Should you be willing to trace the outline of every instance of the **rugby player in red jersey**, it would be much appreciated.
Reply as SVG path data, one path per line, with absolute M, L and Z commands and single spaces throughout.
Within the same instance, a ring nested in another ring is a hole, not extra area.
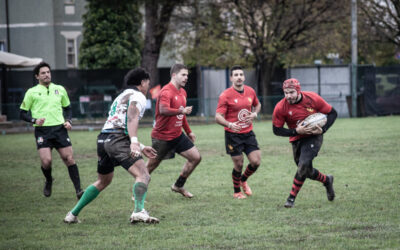
M 302 186 L 307 178 L 321 182 L 325 186 L 328 200 L 333 201 L 335 197 L 335 193 L 333 187 L 334 176 L 330 175 L 325 175 L 313 167 L 312 161 L 317 156 L 323 141 L 323 135 L 335 121 L 337 113 L 333 107 L 327 103 L 324 99 L 314 92 L 301 91 L 300 82 L 296 79 L 292 78 L 283 81 L 283 90 L 285 97 L 275 106 L 273 114 L 273 131 L 275 135 L 288 137 L 292 147 L 294 160 L 297 166 L 297 171 L 294 178 L 292 188 L 289 196 L 284 206 L 288 208 L 293 207 L 296 197 Z M 322 127 L 311 128 L 301 122 L 308 116 L 318 112 L 327 114 L 327 123 Z M 288 128 L 284 128 L 285 122 Z
M 175 152 L 187 159 L 178 178 L 171 188 L 172 191 L 177 192 L 188 198 L 192 198 L 194 196 L 183 187 L 187 179 L 196 167 L 201 162 L 201 156 L 198 150 L 193 144 L 196 138 L 195 134 L 191 130 L 187 121 L 186 116 L 192 112 L 192 106 L 186 106 L 186 99 L 187 95 L 184 88 L 188 80 L 188 70 L 186 66 L 181 64 L 176 64 L 171 67 L 170 75 L 172 80 L 162 88 L 156 102 L 156 108 L 155 123 L 151 134 L 152 140 L 152 146 L 157 152 L 157 157 L 148 161 L 147 166 L 150 174 L 158 167 L 162 160 L 174 158 Z M 185 131 L 185 133 L 182 132 L 182 127 Z
M 260 164 L 261 160 L 261 154 L 256 137 L 253 131 L 253 122 L 261 108 L 261 106 L 254 90 L 250 87 L 245 85 L 245 79 L 244 72 L 241 66 L 233 66 L 230 71 L 230 79 L 232 86 L 221 93 L 219 99 L 215 117 L 217 123 L 225 127 L 225 139 L 226 153 L 231 155 L 234 167 L 232 172 L 232 176 L 234 191 L 233 197 L 237 199 L 242 199 L 247 197 L 240 191 L 242 186 L 244 193 L 248 196 L 252 196 L 252 191 L 247 183 L 247 179 L 256 171 Z M 242 171 L 244 161 L 243 152 L 247 155 L 249 163 L 243 174 Z

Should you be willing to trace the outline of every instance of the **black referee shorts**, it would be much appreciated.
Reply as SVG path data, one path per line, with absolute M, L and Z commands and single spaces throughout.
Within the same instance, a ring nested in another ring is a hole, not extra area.
M 244 152 L 247 155 L 256 150 L 259 150 L 258 143 L 255 136 L 254 132 L 252 131 L 243 134 L 237 133 L 233 133 L 226 131 L 225 132 L 225 139 L 226 153 L 231 155 L 232 156 L 236 156 L 240 155 Z
M 57 148 L 55 149 L 67 147 L 72 145 L 67 130 L 62 123 L 61 125 L 51 126 L 39 126 L 35 127 L 34 134 L 35 134 L 37 149 L 44 148 Z

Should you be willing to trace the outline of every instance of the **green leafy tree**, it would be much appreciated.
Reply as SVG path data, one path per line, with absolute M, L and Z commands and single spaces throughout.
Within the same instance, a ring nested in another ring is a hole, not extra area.
M 141 40 L 140 30 L 142 22 L 142 16 L 139 11 L 139 4 L 134 0 L 121 0 L 117 2 L 110 0 L 87 0 L 87 11 L 83 16 L 83 40 L 80 47 L 80 54 L 79 58 L 80 64 L 80 68 L 85 69 L 110 69 L 121 68 L 119 69 L 131 68 L 139 65 L 141 60 L 142 38 Z

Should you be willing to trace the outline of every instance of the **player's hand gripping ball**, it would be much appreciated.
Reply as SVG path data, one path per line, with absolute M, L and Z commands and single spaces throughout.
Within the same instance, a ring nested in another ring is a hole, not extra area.
M 303 121 L 302 125 L 305 125 L 306 127 L 313 128 L 317 126 L 322 127 L 326 124 L 327 120 L 327 115 L 322 113 L 315 113 L 309 116 Z

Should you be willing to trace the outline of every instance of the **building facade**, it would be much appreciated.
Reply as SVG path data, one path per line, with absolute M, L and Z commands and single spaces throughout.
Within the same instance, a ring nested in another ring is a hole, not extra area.
M 82 40 L 82 16 L 85 12 L 85 0 L 0 0 L 0 50 L 29 57 L 39 57 L 50 64 L 53 69 L 66 69 L 78 67 L 78 58 L 79 46 Z

